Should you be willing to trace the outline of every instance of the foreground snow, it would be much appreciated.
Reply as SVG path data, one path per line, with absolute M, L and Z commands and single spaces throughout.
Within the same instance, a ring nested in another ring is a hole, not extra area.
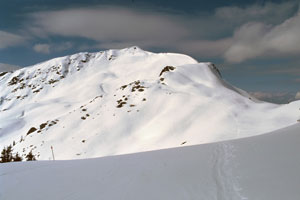
M 253 137 L 229 141 L 156 151 L 83 160 L 63 161 L 44 161 L 2 164 L 0 166 L 0 199 L 7 200 L 15 200 L 19 199 L 26 200 L 61 200 L 70 199 L 74 200 L 93 199 L 127 200 L 141 199 L 145 200 L 162 199 L 183 200 L 181 199 L 230 200 L 254 199 L 269 200 L 299 199 L 300 193 L 299 187 L 300 183 L 300 158 L 299 154 L 300 148 L 300 123 L 290 127 L 267 134 Z
M 245 92 L 230 85 L 222 79 L 216 67 L 210 63 L 200 63 L 186 55 L 167 53 L 156 54 L 133 47 L 131 48 L 94 53 L 82 53 L 55 59 L 13 72 L 0 75 L 0 147 L 15 143 L 14 150 L 25 156 L 31 149 L 39 160 L 47 160 L 52 158 L 50 147 L 53 145 L 56 159 L 90 158 L 94 157 L 130 153 L 220 141 L 251 136 L 271 131 L 297 123 L 299 116 L 300 100 L 286 105 L 277 105 L 258 101 Z

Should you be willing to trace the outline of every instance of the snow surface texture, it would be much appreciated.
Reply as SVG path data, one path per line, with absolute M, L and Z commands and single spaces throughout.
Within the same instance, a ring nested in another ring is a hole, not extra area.
M 68 199 L 77 200 L 87 199 L 92 200 L 96 199 L 127 200 L 141 199 L 145 200 L 162 199 L 180 200 L 184 199 L 195 200 L 203 199 L 208 200 L 294 200 L 299 199 L 300 193 L 299 187 L 300 183 L 300 158 L 299 154 L 300 148 L 300 123 L 268 134 L 252 137 L 229 141 L 147 152 L 125 155 L 114 156 L 92 159 L 65 161 L 46 161 L 0 164 L 0 199 L 7 200 L 21 199 L 26 200 L 64 200 Z
M 258 101 L 243 91 L 230 85 L 223 80 L 217 68 L 212 63 L 200 63 L 188 56 L 179 54 L 165 53 L 156 54 L 144 51 L 136 47 L 118 50 L 111 50 L 95 53 L 81 53 L 52 60 L 12 72 L 0 73 L 0 147 L 15 143 L 14 152 L 20 152 L 24 157 L 31 149 L 39 161 L 52 159 L 50 146 L 53 146 L 56 159 L 67 159 L 88 158 L 137 152 L 220 141 L 251 136 L 271 131 L 297 123 L 299 116 L 300 100 L 286 105 L 278 105 Z

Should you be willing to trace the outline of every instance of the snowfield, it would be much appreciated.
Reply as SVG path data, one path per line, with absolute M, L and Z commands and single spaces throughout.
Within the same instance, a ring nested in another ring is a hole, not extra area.
M 12 72 L 0 73 L 0 148 L 15 143 L 14 151 L 21 153 L 24 157 L 31 149 L 39 161 L 52 159 L 51 146 L 53 146 L 56 160 L 89 158 L 138 152 L 214 142 L 246 137 L 262 134 L 295 124 L 300 116 L 299 110 L 300 100 L 284 105 L 279 105 L 258 101 L 245 92 L 229 84 L 223 80 L 216 66 L 210 63 L 199 63 L 191 57 L 185 55 L 169 53 L 153 53 L 141 50 L 137 47 L 93 53 L 81 53 L 52 60 Z
M 300 158 L 299 154 L 300 148 L 300 123 L 268 134 L 246 138 L 221 142 L 147 152 L 90 159 L 66 161 L 44 161 L 0 164 L 0 200 L 14 200 L 18 199 L 27 200 L 64 200 L 68 199 L 77 200 L 87 199 L 92 200 L 104 199 L 117 200 L 128 200 L 141 199 L 145 200 L 162 199 L 183 200 L 181 199 L 197 200 L 201 199 L 210 200 L 281 200 L 285 199 L 294 200 L 299 199 L 300 193 L 299 187 L 300 183 Z

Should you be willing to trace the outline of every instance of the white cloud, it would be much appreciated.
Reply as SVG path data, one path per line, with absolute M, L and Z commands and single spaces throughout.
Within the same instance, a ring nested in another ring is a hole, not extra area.
M 297 9 L 298 5 L 297 1 L 285 1 L 287 2 L 277 3 L 267 2 L 264 4 L 255 4 L 242 8 L 243 7 L 231 6 L 221 7 L 216 9 L 215 16 L 219 19 L 225 20 L 231 23 L 239 24 L 243 24 L 252 21 L 258 21 L 269 24 L 276 24 L 281 23 L 288 18 L 291 17 L 291 13 Z
M 158 40 L 163 41 L 173 41 L 187 35 L 188 31 L 179 23 L 174 20 L 174 15 L 173 17 L 160 13 L 151 13 L 119 7 L 99 7 L 95 8 L 78 8 L 56 11 L 39 12 L 30 15 L 34 22 L 34 27 L 35 33 L 41 34 L 45 33 L 50 34 L 55 34 L 65 36 L 77 36 L 95 40 L 98 41 L 147 41 L 154 41 Z
M 19 45 L 24 43 L 26 40 L 25 38 L 16 34 L 5 32 L 0 30 L 0 49 L 3 48 Z
M 49 54 L 50 52 L 50 45 L 48 44 L 35 44 L 33 47 L 34 51 L 39 52 L 37 53 Z
M 300 53 L 300 13 L 299 13 L 285 21 L 281 24 L 274 26 L 268 25 L 261 23 L 257 22 L 253 23 L 249 23 L 244 25 L 236 31 L 232 39 L 233 42 L 229 49 L 225 52 L 224 56 L 227 61 L 232 62 L 241 62 L 245 60 L 258 57 L 269 56 L 282 56 L 299 55 Z
M 176 44 L 178 49 L 189 54 L 197 54 L 198 56 L 209 57 L 218 57 L 222 56 L 222 55 L 227 48 L 229 48 L 232 41 L 231 38 L 223 38 L 225 39 L 214 40 L 216 41 L 206 40 L 184 40 Z
M 13 71 L 22 68 L 20 66 L 12 65 L 8 64 L 0 63 L 0 72 L 2 72 Z
M 69 49 L 73 47 L 73 44 L 70 42 L 63 42 L 59 44 L 56 44 L 52 45 L 53 52 L 54 51 L 58 51 L 56 52 L 60 51 L 64 51 Z
M 297 1 L 287 1 L 289 2 L 277 3 L 254 4 L 243 8 L 234 6 L 218 8 L 212 15 L 203 15 L 203 13 L 184 15 L 134 9 L 122 7 L 104 6 L 80 8 L 70 8 L 62 10 L 43 11 L 29 14 L 30 23 L 25 24 L 27 30 L 32 34 L 39 37 L 44 38 L 54 35 L 68 37 L 82 37 L 96 41 L 93 47 L 106 48 L 120 48 L 128 46 L 137 45 L 143 48 L 162 48 L 174 51 L 178 51 L 199 57 L 223 57 L 229 62 L 240 62 L 257 57 L 298 54 L 300 51 L 299 38 L 300 32 L 300 19 L 299 15 L 291 15 L 296 12 L 297 5 Z M 42 53 L 48 53 L 54 50 L 53 45 L 35 46 L 35 50 Z M 85 48 L 83 44 L 80 49 Z
M 31 14 L 31 23 L 28 27 L 36 36 L 44 37 L 48 35 L 75 36 L 95 40 L 96 44 L 92 45 L 93 48 L 122 48 L 130 46 L 137 45 L 143 48 L 161 48 L 204 57 L 212 57 L 221 56 L 225 50 L 229 47 L 230 39 L 224 38 L 215 41 L 204 39 L 198 39 L 199 34 L 203 35 L 207 34 L 203 23 L 211 25 L 199 16 L 183 16 L 158 12 L 150 12 L 118 7 L 97 7 L 93 8 L 75 8 L 63 10 L 40 12 Z M 83 50 L 92 46 L 83 45 L 79 48 Z
M 297 92 L 295 96 L 296 101 L 297 100 L 300 100 L 300 92 Z
M 62 42 L 64 43 L 56 44 L 35 44 L 33 47 L 34 51 L 39 52 L 37 53 L 48 54 L 52 52 L 56 52 L 63 51 L 69 49 L 73 46 L 71 42 Z

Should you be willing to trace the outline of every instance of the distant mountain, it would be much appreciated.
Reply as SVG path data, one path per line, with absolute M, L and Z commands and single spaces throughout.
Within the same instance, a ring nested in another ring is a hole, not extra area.
M 12 72 L 0 73 L 0 145 L 5 146 L 15 143 L 14 150 L 25 155 L 32 150 L 39 160 L 52 159 L 51 146 L 53 146 L 55 159 L 67 159 L 86 158 L 129 153 L 219 141 L 251 136 L 271 131 L 297 123 L 299 116 L 300 100 L 286 105 L 278 105 L 259 101 L 245 92 L 233 86 L 222 80 L 221 75 L 216 66 L 210 63 L 199 63 L 191 57 L 185 55 L 169 53 L 161 53 L 157 54 L 141 50 L 137 47 L 130 48 L 93 53 L 80 53 L 55 59 L 29 67 Z

